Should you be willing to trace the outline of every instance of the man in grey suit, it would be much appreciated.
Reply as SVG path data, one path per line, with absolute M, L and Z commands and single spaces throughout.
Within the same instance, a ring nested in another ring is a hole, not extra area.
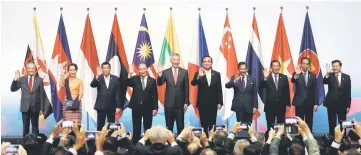
M 32 62 L 28 62 L 30 63 L 26 64 L 26 69 L 27 75 L 20 77 L 20 73 L 18 69 L 15 74 L 15 78 L 12 83 L 11 87 L 11 91 L 14 92 L 20 89 L 21 87 L 21 106 L 20 111 L 22 112 L 23 128 L 23 136 L 24 136 L 29 133 L 30 120 L 31 120 L 32 128 L 32 133 L 37 134 L 39 133 L 39 126 L 38 124 L 39 114 L 43 113 L 39 110 L 43 109 L 42 107 L 45 97 L 45 93 L 43 85 L 43 81 L 39 76 L 35 75 L 36 69 L 36 65 Z
M 189 93 L 188 78 L 188 74 L 187 70 L 179 67 L 180 61 L 180 55 L 176 53 L 172 53 L 171 59 L 172 67 L 169 68 L 163 71 L 163 66 L 158 64 L 158 72 L 159 72 L 157 81 L 157 85 L 160 86 L 166 83 L 166 88 L 164 108 L 166 124 L 167 128 L 171 131 L 173 131 L 174 121 L 176 121 L 177 125 L 177 133 L 180 134 L 184 127 L 184 114 L 188 108 L 189 102 Z

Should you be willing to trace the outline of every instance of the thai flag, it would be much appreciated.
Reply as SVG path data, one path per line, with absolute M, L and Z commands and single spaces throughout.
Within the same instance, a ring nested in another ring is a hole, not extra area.
M 62 108 L 64 103 L 65 95 L 65 88 L 59 86 L 61 76 L 62 72 L 64 75 L 68 65 L 72 62 L 66 31 L 64 23 L 62 14 L 61 14 L 54 46 L 53 53 L 51 58 L 49 71 L 52 100 L 54 117 L 57 122 L 61 120 L 63 118 L 62 113 Z
M 259 87 L 260 84 L 263 79 L 264 74 L 263 76 L 264 65 L 261 46 L 260 38 L 257 23 L 255 14 L 253 15 L 252 30 L 251 37 L 249 42 L 246 59 L 246 62 L 248 66 L 248 74 L 252 76 L 252 77 L 255 81 L 256 88 L 260 88 Z M 255 101 L 258 105 L 258 110 L 253 116 L 253 120 L 256 120 L 264 110 L 264 106 L 265 94 L 264 89 L 259 89 L 258 92 L 258 99 L 259 100 Z

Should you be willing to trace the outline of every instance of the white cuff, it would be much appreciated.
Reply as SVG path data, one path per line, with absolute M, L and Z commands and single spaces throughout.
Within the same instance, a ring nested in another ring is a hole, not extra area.
M 104 155 L 104 153 L 100 151 L 96 151 L 94 155 Z
M 177 145 L 177 143 L 176 142 L 172 142 L 171 145 L 172 147 Z
M 331 145 L 331 147 L 338 149 L 339 149 L 339 148 L 341 144 L 339 144 L 333 141 Z
M 144 145 L 145 145 L 145 140 L 143 138 L 139 140 L 139 144 L 140 143 Z
M 307 141 L 308 138 L 307 137 L 303 137 L 303 142 Z
M 314 139 L 314 137 L 312 133 L 308 133 L 307 136 L 308 139 Z
M 235 134 L 234 133 L 230 133 L 228 136 L 228 138 L 232 139 L 233 140 L 235 136 Z
M 361 139 L 358 140 L 359 144 L 360 146 L 361 144 Z
M 250 139 L 253 144 L 255 142 L 258 141 L 256 137 L 251 137 L 251 139 Z
M 73 155 L 77 155 L 77 151 L 73 148 L 71 148 L 67 150 L 73 154 Z
M 184 142 L 184 141 L 179 135 L 176 139 L 182 142 Z
M 54 140 L 55 139 L 48 139 L 45 141 L 51 144 L 53 144 Z

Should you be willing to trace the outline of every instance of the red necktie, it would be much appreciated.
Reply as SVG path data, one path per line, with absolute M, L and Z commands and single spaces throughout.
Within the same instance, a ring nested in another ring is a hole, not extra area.
M 28 83 L 28 88 L 30 92 L 32 89 L 32 80 L 33 76 L 30 76 Z
M 176 68 L 175 67 L 173 76 L 174 78 L 174 83 L 176 84 L 177 83 L 177 79 L 178 73 Z

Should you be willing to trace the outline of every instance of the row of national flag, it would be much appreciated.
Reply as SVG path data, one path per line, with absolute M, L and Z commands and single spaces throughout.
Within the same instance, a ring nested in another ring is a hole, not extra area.
M 65 73 L 66 68 L 70 63 L 74 62 L 71 56 L 62 14 L 60 17 L 59 24 L 52 56 L 50 63 L 47 65 L 40 35 L 39 26 L 34 12 L 33 22 L 34 26 L 34 31 L 33 42 L 28 45 L 27 51 L 24 64 L 30 61 L 34 61 L 37 66 L 39 76 L 44 79 L 44 87 L 46 91 L 48 102 L 44 103 L 42 111 L 45 118 L 53 113 L 56 121 L 62 120 L 62 105 L 64 104 L 65 90 L 59 87 L 59 82 L 61 74 Z M 89 14 L 86 18 L 82 41 L 76 63 L 78 66 L 78 76 L 85 83 L 90 83 L 100 66 Z M 126 80 L 129 68 L 123 41 L 118 22 L 116 13 L 115 13 L 105 61 L 109 62 L 112 66 L 111 74 L 118 76 L 121 84 Z M 222 78 L 222 84 L 229 80 L 237 71 L 237 65 L 238 61 L 232 35 L 229 17 L 227 11 L 223 32 L 218 59 L 214 66 L 216 70 L 221 72 Z M 257 87 L 263 79 L 263 70 L 269 66 L 264 64 L 261 45 L 261 38 L 259 33 L 255 14 L 253 14 L 252 28 L 245 62 L 249 67 L 248 74 L 252 76 L 256 82 Z M 311 71 L 317 75 L 317 80 L 319 95 L 319 104 L 322 104 L 325 96 L 322 81 L 322 74 L 319 63 L 308 12 L 305 18 L 304 27 L 298 62 L 300 58 L 305 56 L 311 58 Z M 132 66 L 137 66 L 141 63 L 147 64 L 150 76 L 157 77 L 158 73 L 154 66 L 155 62 L 146 18 L 144 13 L 141 20 L 138 37 L 133 58 Z M 281 72 L 289 77 L 289 83 L 292 74 L 295 70 L 288 41 L 282 13 L 281 11 L 279 18 L 275 41 L 271 60 L 279 60 L 281 63 Z M 205 33 L 203 28 L 201 15 L 199 12 L 192 49 L 188 65 L 188 73 L 191 79 L 202 65 L 201 58 L 209 55 Z M 170 67 L 169 57 L 173 52 L 182 55 L 178 41 L 176 31 L 171 11 L 168 22 L 159 59 L 159 63 L 164 65 L 165 68 Z M 84 87 L 83 107 L 92 120 L 96 121 L 96 111 L 93 109 L 95 102 L 97 90 L 89 87 Z M 233 113 L 231 110 L 232 90 L 225 89 L 223 92 L 224 106 L 222 110 L 222 115 L 224 120 L 230 117 Z M 263 112 L 263 106 L 265 99 L 264 90 L 259 89 L 257 102 L 259 106 L 258 112 L 253 116 L 256 120 Z M 197 87 L 190 85 L 190 94 L 189 99 L 197 117 L 199 117 L 196 102 Z M 125 103 L 123 109 L 127 107 L 128 101 L 133 91 L 124 85 L 122 85 L 121 94 L 127 94 L 120 97 Z M 164 103 L 165 86 L 159 86 L 158 90 L 160 105 Z M 295 111 L 293 106 L 290 111 L 287 112 L 286 116 L 294 116 Z M 293 97 L 293 84 L 290 84 L 291 101 Z M 120 118 L 121 114 L 117 114 L 116 119 Z M 23 68 L 22 75 L 26 74 Z M 181 60 L 181 65 L 183 68 L 183 60 Z M 137 72 L 136 68 L 133 69 Z

